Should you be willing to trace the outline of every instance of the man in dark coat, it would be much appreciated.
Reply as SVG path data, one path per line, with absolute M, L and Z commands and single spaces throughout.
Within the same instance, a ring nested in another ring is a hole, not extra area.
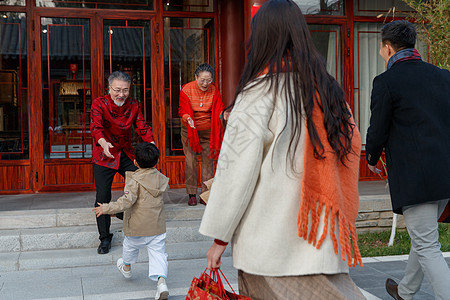
M 134 158 L 134 150 L 131 144 L 131 134 L 132 126 L 135 126 L 137 132 L 145 142 L 154 142 L 153 134 L 146 122 L 140 109 L 138 101 L 129 96 L 131 81 L 129 75 L 123 72 L 115 71 L 108 77 L 109 89 L 109 94 L 95 99 L 92 104 L 91 111 L 91 133 L 94 140 L 93 154 L 92 158 L 93 166 L 93 171 L 96 188 L 96 198 L 95 207 L 100 203 L 109 203 L 111 200 L 111 187 L 115 174 L 118 173 L 124 177 L 126 171 L 136 171 L 137 169 L 133 162 Z M 113 235 L 110 232 L 110 215 L 102 215 L 97 218 L 97 225 L 101 242 L 97 250 L 98 254 L 104 254 L 108 253 L 111 246 L 111 240 Z
M 381 31 L 380 55 L 385 60 L 388 70 L 374 79 L 371 100 L 371 119 L 367 134 L 366 153 L 369 169 L 375 173 L 381 172 L 375 167 L 384 148 L 386 159 L 392 206 L 395 213 L 403 214 L 408 232 L 411 238 L 411 249 L 404 277 L 398 285 L 391 279 L 386 280 L 386 290 L 395 299 L 411 299 L 419 289 L 425 274 L 431 284 L 436 299 L 450 299 L 450 270 L 440 250 L 437 220 L 449 201 L 450 192 L 450 72 L 422 61 L 419 53 L 414 47 L 416 40 L 416 32 L 412 24 L 406 21 L 395 21 L 385 25 Z

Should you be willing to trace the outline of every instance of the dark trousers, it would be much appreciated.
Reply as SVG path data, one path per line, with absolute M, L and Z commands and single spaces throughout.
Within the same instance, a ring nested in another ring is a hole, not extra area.
M 94 164 L 93 167 L 93 173 L 95 182 L 96 190 L 96 195 L 95 208 L 99 205 L 96 203 L 109 203 L 112 197 L 111 192 L 111 188 L 114 176 L 117 172 L 123 177 L 125 177 L 125 171 L 136 171 L 137 168 L 128 156 L 122 151 L 118 170 L 113 169 L 106 167 Z M 110 226 L 111 220 L 110 215 L 102 215 L 97 218 L 97 225 L 99 233 L 99 240 L 107 239 L 111 239 L 112 235 L 110 232 Z M 121 218 L 119 214 L 117 216 Z

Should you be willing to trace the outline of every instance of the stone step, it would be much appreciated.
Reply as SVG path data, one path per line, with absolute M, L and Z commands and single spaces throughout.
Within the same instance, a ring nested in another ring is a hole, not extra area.
M 19 229 L 0 230 L 0 252 L 11 252 L 34 251 L 57 249 L 92 248 L 97 247 L 99 242 L 97 229 L 96 225 L 86 225 L 82 226 L 61 227 L 43 228 Z M 195 220 L 193 221 L 173 221 L 167 222 L 167 235 L 166 244 L 172 243 L 195 242 L 209 240 L 197 232 L 201 221 Z M 111 224 L 111 232 L 114 234 L 112 242 L 113 246 L 121 245 L 123 239 L 122 224 Z
M 1 284 L 0 299 L 63 299 L 72 300 L 76 299 L 91 300 L 105 299 L 109 300 L 138 299 L 147 300 L 154 299 L 157 284 L 148 278 L 148 263 L 137 263 L 132 266 L 132 278 L 126 280 L 119 272 L 114 264 L 95 266 L 66 267 L 60 268 L 18 271 L 1 273 Z M 193 277 L 199 277 L 206 267 L 206 258 L 199 259 L 181 260 L 170 261 L 167 282 L 171 300 L 184 300 Z M 237 290 L 237 270 L 233 268 L 231 257 L 223 257 L 221 269 L 236 292 Z M 227 285 L 226 290 L 232 290 Z
M 54 209 L 32 210 L 8 211 L 4 211 L 0 212 L 0 229 L 6 229 L 44 228 L 76 226 L 95 225 L 96 221 L 95 215 L 92 211 L 92 208 L 73 208 L 69 209 Z M 204 205 L 198 205 L 194 207 L 189 207 L 184 203 L 182 204 L 166 204 L 165 206 L 167 222 L 176 221 L 197 220 L 201 220 L 204 210 Z M 112 218 L 112 224 L 121 224 L 122 221 L 116 218 Z
M 0 272 L 5 272 L 54 269 L 60 268 L 81 267 L 88 267 L 106 265 L 115 265 L 118 258 L 122 257 L 122 246 L 113 246 L 108 254 L 101 255 L 97 254 L 96 248 L 72 249 L 65 249 L 34 251 L 0 253 Z M 205 241 L 174 243 L 166 243 L 166 250 L 169 261 L 196 259 L 205 258 L 207 251 L 212 244 L 212 240 Z M 148 262 L 148 255 L 146 249 L 141 249 L 139 255 L 138 263 Z M 227 257 L 231 256 L 231 247 L 227 247 L 226 251 L 224 252 L 223 257 Z

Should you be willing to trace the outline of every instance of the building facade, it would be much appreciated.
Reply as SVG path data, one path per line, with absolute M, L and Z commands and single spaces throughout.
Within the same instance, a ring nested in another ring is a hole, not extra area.
M 248 37 L 252 6 L 265 2 L 253 0 L 128 0 L 1 0 L 0 8 L 0 194 L 94 190 L 91 159 L 92 151 L 92 138 L 90 134 L 90 108 L 92 99 L 108 92 L 108 85 L 106 79 L 112 71 L 121 70 L 130 74 L 132 81 L 131 95 L 139 101 L 147 121 L 152 127 L 156 142 L 161 151 L 161 159 L 158 168 L 171 179 L 171 187 L 182 187 L 184 183 L 184 159 L 180 136 L 180 119 L 178 115 L 178 99 L 181 86 L 194 79 L 194 70 L 198 64 L 208 62 L 216 71 L 214 78 L 220 89 L 225 105 L 233 100 L 234 90 L 245 60 L 245 42 Z M 410 9 L 400 0 L 295 0 L 306 16 L 315 44 L 326 60 L 328 70 L 343 86 L 363 137 L 363 147 L 369 119 L 370 90 L 373 78 L 386 69 L 378 53 L 380 40 L 379 32 L 384 22 L 405 17 Z M 360 171 L 360 180 L 378 180 L 367 169 L 363 150 Z M 123 185 L 122 177 L 116 176 L 113 187 L 118 188 Z M 139 142 L 139 137 L 133 136 L 133 142 Z M 391 11 L 395 6 L 395 17 Z

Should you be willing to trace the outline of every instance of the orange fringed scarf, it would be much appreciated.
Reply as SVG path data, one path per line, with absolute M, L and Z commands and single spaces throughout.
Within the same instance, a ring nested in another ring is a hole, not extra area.
M 324 116 L 319 106 L 320 98 L 317 93 L 317 101 L 313 108 L 312 117 L 319 137 L 324 147 L 324 159 L 320 160 L 315 158 L 312 144 L 310 140 L 308 129 L 306 133 L 304 156 L 304 170 L 302 180 L 301 203 L 297 221 L 298 229 L 298 235 L 314 245 L 319 249 L 327 234 L 328 226 L 330 222 L 330 233 L 336 255 L 338 252 L 338 244 L 335 234 L 336 216 L 338 219 L 340 248 L 343 261 L 347 258 L 349 266 L 362 265 L 361 256 L 357 244 L 357 237 L 355 223 L 358 212 L 359 199 L 358 188 L 359 167 L 361 148 L 361 138 L 358 129 L 354 126 L 352 142 L 352 153 L 348 154 L 344 166 L 339 160 L 327 141 L 327 133 L 323 122 Z M 319 240 L 317 242 L 317 234 L 321 213 L 325 208 L 324 228 Z M 308 230 L 308 222 L 310 216 L 311 223 Z M 353 117 L 350 121 L 354 124 Z

